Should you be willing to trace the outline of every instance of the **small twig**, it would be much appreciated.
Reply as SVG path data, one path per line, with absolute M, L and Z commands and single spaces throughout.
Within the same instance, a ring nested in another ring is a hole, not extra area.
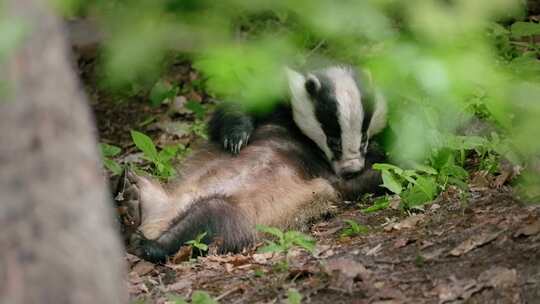
M 219 301 L 229 295 L 241 289 L 241 287 L 239 286 L 235 286 L 237 287 L 232 288 L 215 298 L 216 301 Z
M 316 51 L 326 43 L 326 39 L 324 39 L 320 41 L 314 48 L 309 51 L 309 52 L 305 57 L 306 59 L 313 55 Z

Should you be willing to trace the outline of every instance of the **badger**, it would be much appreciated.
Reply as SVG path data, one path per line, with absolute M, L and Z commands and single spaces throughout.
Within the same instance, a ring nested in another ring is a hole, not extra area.
M 196 151 L 184 162 L 179 170 L 182 174 L 177 181 L 163 185 L 148 178 L 130 173 L 128 178 L 133 181 L 140 212 L 140 224 L 129 246 L 135 254 L 150 261 L 161 262 L 174 253 L 186 242 L 205 232 L 205 243 L 213 242 L 221 252 L 239 252 L 257 240 L 256 225 L 274 226 L 283 229 L 302 229 L 309 223 L 327 213 L 335 201 L 355 199 L 362 194 L 380 191 L 381 176 L 370 164 L 384 160 L 384 153 L 368 141 L 386 126 L 386 104 L 383 97 L 370 88 L 369 82 L 357 76 L 352 68 L 335 66 L 305 73 L 287 69 L 290 98 L 289 104 L 280 106 L 264 117 L 255 117 L 232 104 L 225 104 L 216 110 L 209 124 L 209 132 L 212 140 Z

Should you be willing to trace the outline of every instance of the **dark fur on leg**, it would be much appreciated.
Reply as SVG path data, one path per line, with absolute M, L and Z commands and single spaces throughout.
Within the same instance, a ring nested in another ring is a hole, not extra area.
M 211 118 L 208 127 L 210 138 L 213 141 L 224 147 L 224 149 L 234 154 L 238 154 L 242 148 L 246 145 L 254 129 L 254 119 L 242 109 L 240 105 L 232 103 L 221 103 L 218 107 Z
M 227 198 L 221 197 L 214 197 L 205 199 L 193 203 L 191 207 L 181 216 L 176 219 L 168 230 L 156 240 L 148 240 L 143 237 L 139 244 L 136 254 L 147 260 L 154 262 L 164 262 L 167 257 L 176 253 L 185 242 L 195 239 L 200 234 L 205 232 L 207 233 L 202 242 L 207 244 L 219 239 L 219 253 L 232 252 L 237 252 L 253 243 L 255 237 L 254 230 L 254 226 L 243 213 L 243 211 L 230 202 Z

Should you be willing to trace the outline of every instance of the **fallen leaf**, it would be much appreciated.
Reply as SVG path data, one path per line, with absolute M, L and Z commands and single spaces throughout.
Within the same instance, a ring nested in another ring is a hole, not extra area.
M 420 246 L 420 250 L 423 250 L 434 245 L 435 243 L 432 242 L 428 240 L 423 240 L 422 242 L 421 240 Z
M 179 137 L 183 137 L 189 135 L 191 131 L 191 126 L 189 123 L 176 121 L 164 120 L 165 121 L 161 121 L 151 124 L 148 128 L 149 130 L 153 130 L 158 129 L 172 135 L 175 135 Z
M 258 264 L 264 264 L 262 265 L 269 263 L 269 260 L 273 257 L 273 253 L 269 252 L 271 253 L 253 254 L 252 257 L 254 262 Z
M 428 261 L 437 259 L 440 255 L 444 253 L 445 249 L 443 248 L 438 248 L 440 249 L 436 249 L 429 251 L 431 252 L 422 253 L 421 255 L 424 260 Z
M 518 275 L 516 269 L 510 269 L 503 267 L 494 267 L 481 273 L 478 280 L 483 283 L 487 286 L 496 288 L 500 289 L 505 288 L 516 286 L 518 283 Z
M 350 293 L 352 292 L 354 287 L 355 279 L 359 279 L 365 282 L 369 280 L 372 274 L 361 264 L 351 259 L 345 258 L 336 258 L 328 261 L 323 267 L 324 271 L 331 277 L 331 286 L 335 289 L 344 291 Z
M 393 209 L 394 210 L 398 210 L 400 207 L 401 201 L 401 197 L 400 197 L 397 195 L 396 195 L 392 197 L 391 198 L 389 201 L 389 208 Z
M 365 255 L 370 256 L 375 256 L 379 254 L 382 248 L 382 244 L 379 244 L 374 247 L 366 251 Z
M 526 237 L 540 233 L 540 219 L 537 220 L 522 227 L 515 233 L 514 232 L 514 237 L 526 236 Z
M 488 188 L 490 184 L 490 180 L 489 180 L 487 175 L 487 171 L 476 171 L 478 172 L 473 172 L 472 175 L 470 183 L 470 187 L 479 190 Z
M 336 253 L 335 252 L 330 245 L 321 245 L 317 244 L 314 250 L 313 255 L 316 258 L 320 259 L 327 258 L 334 255 Z
M 181 292 L 185 290 L 186 289 L 190 289 L 192 285 L 192 282 L 189 280 L 179 279 L 181 280 L 177 281 L 174 283 L 167 286 L 166 287 L 166 291 L 169 292 Z
M 465 301 L 471 297 L 475 293 L 481 290 L 483 286 L 478 284 L 474 279 L 457 280 L 453 278 L 452 282 L 445 284 L 440 284 L 435 287 L 434 291 L 438 295 L 440 304 L 447 303 L 453 303 L 457 300 L 461 300 Z
M 413 241 L 409 240 L 411 239 L 403 238 L 398 238 L 394 243 L 394 248 L 400 248 L 404 247 Z
M 230 263 L 225 263 L 224 265 L 226 272 L 231 273 L 233 270 L 234 269 L 234 265 L 233 265 Z
M 140 261 L 141 259 L 139 257 L 129 253 L 126 253 L 126 259 L 128 263 L 133 264 L 136 262 Z
M 386 231 L 398 230 L 397 231 L 404 229 L 410 229 L 414 227 L 423 220 L 425 216 L 422 214 L 417 214 L 419 215 L 414 215 L 409 217 L 405 219 L 400 222 L 388 225 L 383 229 Z
M 208 256 L 204 259 L 206 260 L 213 261 L 223 263 L 229 263 L 235 266 L 239 266 L 241 265 L 248 264 L 250 260 L 251 259 L 247 256 L 241 255 L 214 255 L 212 256 Z
M 486 244 L 496 239 L 503 231 L 503 230 L 495 232 L 486 232 L 476 235 L 472 236 L 472 237 L 464 241 L 459 245 L 452 250 L 448 253 L 453 256 L 460 256 L 471 251 L 476 248 Z
M 155 265 L 149 262 L 145 261 L 140 261 L 132 268 L 132 272 L 134 272 L 138 274 L 139 276 L 143 276 L 147 274 L 153 270 L 155 266 Z
M 170 263 L 175 264 L 179 264 L 186 261 L 189 261 L 192 255 L 192 247 L 190 246 L 182 246 L 174 256 L 170 259 Z

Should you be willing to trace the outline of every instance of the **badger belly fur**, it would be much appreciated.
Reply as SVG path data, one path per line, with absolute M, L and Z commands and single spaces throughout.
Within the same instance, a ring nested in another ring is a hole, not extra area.
M 177 181 L 164 186 L 142 177 L 132 176 L 138 186 L 141 215 L 141 223 L 133 245 L 135 254 L 152 261 L 162 261 L 175 252 L 186 242 L 206 231 L 205 242 L 215 242 L 221 252 L 238 251 L 253 243 L 256 238 L 256 225 L 274 226 L 284 229 L 302 229 L 306 223 L 328 213 L 333 202 L 351 192 L 365 192 L 378 185 L 381 177 L 369 172 L 370 181 L 357 181 L 365 185 L 352 187 L 346 183 L 359 184 L 352 181 L 345 183 L 338 182 L 320 150 L 291 126 L 268 123 L 257 128 L 253 134 L 250 145 L 234 156 L 211 144 L 197 151 L 187 160 L 179 171 L 185 174 Z

